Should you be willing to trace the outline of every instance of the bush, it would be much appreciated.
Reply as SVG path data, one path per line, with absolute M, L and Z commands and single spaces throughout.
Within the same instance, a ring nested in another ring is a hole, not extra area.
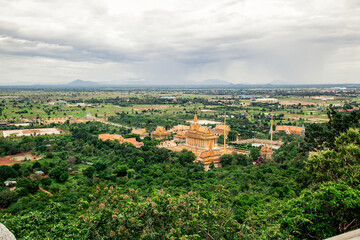
M 51 185 L 52 181 L 49 177 L 45 177 L 40 179 L 40 182 L 43 186 L 47 186 Z
M 0 166 L 0 182 L 3 182 L 9 178 L 16 178 L 18 175 L 17 171 L 13 168 L 8 166 Z
M 0 192 L 0 207 L 5 208 L 9 207 L 12 203 L 17 201 L 18 197 L 18 195 L 15 191 L 5 190 Z

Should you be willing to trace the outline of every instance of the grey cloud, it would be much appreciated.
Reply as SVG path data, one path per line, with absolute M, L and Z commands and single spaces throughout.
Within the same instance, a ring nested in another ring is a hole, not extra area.
M 285 0 L 252 0 L 234 1 L 196 0 L 191 2 L 165 1 L 157 5 L 148 1 L 141 1 L 137 6 L 110 0 L 104 1 L 59 1 L 32 0 L 26 1 L 10 1 L 0 0 L 0 50 L 1 58 L 12 56 L 24 63 L 33 57 L 37 59 L 38 64 L 26 69 L 33 76 L 40 72 L 42 60 L 38 58 L 53 59 L 63 66 L 61 74 L 69 78 L 77 75 L 77 78 L 85 79 L 82 75 L 90 76 L 83 71 L 68 67 L 73 62 L 82 67 L 91 66 L 93 72 L 92 76 L 105 76 L 111 79 L 139 78 L 160 83 L 165 83 L 207 78 L 218 78 L 238 83 L 242 81 L 259 82 L 270 81 L 275 78 L 284 81 L 295 81 L 312 82 L 315 77 L 318 82 L 323 82 L 336 71 L 338 75 L 347 71 L 344 66 L 341 70 L 329 70 L 329 57 L 332 65 L 337 61 L 341 66 L 345 54 L 340 52 L 343 47 L 354 48 L 358 45 L 360 33 L 359 25 L 360 17 L 358 1 L 314 0 L 310 1 L 296 0 L 290 2 Z M 356 81 L 356 76 L 353 70 L 349 70 L 348 81 Z M 10 70 L 0 72 L 0 77 L 11 74 Z M 342 66 L 358 65 L 354 59 L 352 64 L 343 64 Z M 347 54 L 346 62 L 354 58 Z M 57 79 L 53 73 L 49 77 Z M 41 79 L 48 79 L 45 74 Z M 99 81 L 105 80 L 100 77 Z

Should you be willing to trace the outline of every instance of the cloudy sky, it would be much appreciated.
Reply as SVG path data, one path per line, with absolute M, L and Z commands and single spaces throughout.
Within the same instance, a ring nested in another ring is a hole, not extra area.
M 360 0 L 184 0 L 136 0 L 132 1 L 112 0 L 0 0 L 0 85 L 8 84 L 65 83 L 78 79 L 108 83 L 128 83 L 143 82 L 157 84 L 175 84 L 213 79 L 219 79 L 235 83 L 338 83 L 360 83 Z

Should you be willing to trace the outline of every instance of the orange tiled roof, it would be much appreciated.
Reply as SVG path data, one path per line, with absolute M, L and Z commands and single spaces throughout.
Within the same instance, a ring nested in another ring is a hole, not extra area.
M 137 148 L 138 148 L 144 145 L 144 144 L 143 142 L 139 142 L 135 139 L 137 138 L 127 138 L 126 140 L 125 138 L 123 142 L 127 142 L 132 144 Z
M 174 135 L 174 138 L 180 138 L 185 139 L 186 138 L 185 133 L 181 132 L 177 133 L 179 134 Z
M 133 129 L 131 133 L 133 134 L 137 134 L 141 136 L 142 136 L 147 134 L 146 129 Z
M 157 133 L 165 133 L 166 131 L 166 129 L 164 127 L 160 126 L 158 126 L 154 132 Z
M 100 134 L 98 137 L 98 139 L 105 141 L 108 140 L 115 140 L 122 141 L 123 139 L 124 138 L 120 135 L 116 134 Z
M 226 125 L 216 125 L 215 129 L 218 130 L 224 130 L 225 128 L 226 131 L 230 131 L 230 126 Z
M 182 125 L 176 125 L 178 126 L 174 126 L 171 130 L 175 132 L 180 131 L 185 131 L 190 129 L 190 126 Z
M 40 133 L 40 131 L 38 130 L 23 130 L 23 134 L 27 134 Z
M 98 139 L 105 141 L 108 140 L 112 140 L 110 141 L 118 140 L 120 144 L 121 143 L 127 142 L 133 144 L 136 148 L 140 147 L 144 145 L 145 144 L 141 142 L 137 142 L 136 138 L 132 138 L 124 139 L 121 135 L 115 134 L 100 134 L 98 137 Z
M 292 126 L 276 126 L 276 128 L 275 132 L 286 131 L 287 131 L 291 134 L 302 134 L 300 133 L 304 130 L 303 129 L 302 127 Z

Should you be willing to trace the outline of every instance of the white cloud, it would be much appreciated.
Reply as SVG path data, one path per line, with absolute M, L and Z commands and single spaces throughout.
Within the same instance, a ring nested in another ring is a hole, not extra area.
M 225 80 L 236 83 L 263 83 L 275 80 L 306 83 L 351 82 L 359 82 L 359 56 L 358 45 L 360 38 L 360 4 L 354 0 L 292 0 L 230 0 L 226 1 L 204 0 L 185 1 L 173 0 L 162 1 L 140 0 L 131 2 L 90 0 L 63 1 L 59 0 L 0 0 L 0 62 L 0 84 L 6 84 L 8 80 L 37 83 L 49 82 L 53 83 L 71 81 L 78 78 L 97 81 L 122 81 L 120 79 L 139 78 L 159 84 L 170 84 L 182 81 L 197 81 L 209 78 Z

